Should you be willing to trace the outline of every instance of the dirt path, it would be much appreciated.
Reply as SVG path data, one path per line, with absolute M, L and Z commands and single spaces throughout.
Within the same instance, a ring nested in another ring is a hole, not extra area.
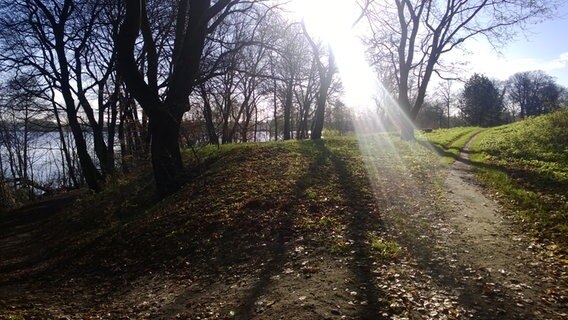
M 505 217 L 503 208 L 493 199 L 476 183 L 469 160 L 469 148 L 475 136 L 468 143 L 449 172 L 444 184 L 445 194 L 450 206 L 449 223 L 455 227 L 455 231 L 448 239 L 448 244 L 457 250 L 457 263 L 479 271 L 476 280 L 484 291 L 478 304 L 488 308 L 487 316 L 494 314 L 503 314 L 502 318 L 531 319 L 543 319 L 566 318 L 568 310 L 566 297 L 565 266 L 557 265 L 552 257 L 547 256 L 540 245 L 518 231 L 519 226 L 513 226 Z
M 450 300 L 459 304 L 465 317 L 476 319 L 566 319 L 568 312 L 567 306 L 566 265 L 559 264 L 547 254 L 543 247 L 518 231 L 519 227 L 511 224 L 505 216 L 503 208 L 478 185 L 473 175 L 468 155 L 472 137 L 459 158 L 449 169 L 440 189 L 442 199 L 435 205 L 425 202 L 420 205 L 420 209 L 409 213 L 406 220 L 389 218 L 394 232 L 399 232 L 399 238 L 406 245 L 417 264 L 417 274 L 434 280 L 430 287 L 447 292 Z

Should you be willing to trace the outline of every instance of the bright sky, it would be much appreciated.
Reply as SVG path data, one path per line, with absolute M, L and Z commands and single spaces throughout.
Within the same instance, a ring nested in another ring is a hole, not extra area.
M 331 44 L 335 56 L 335 60 L 345 88 L 346 102 L 353 107 L 360 107 L 374 105 L 374 99 L 377 95 L 377 76 L 366 61 L 365 50 L 352 26 L 360 14 L 360 10 L 354 4 L 353 0 L 295 0 L 291 2 L 291 7 L 305 23 L 308 31 L 311 35 L 324 40 Z
M 536 25 L 529 25 L 527 34 L 519 34 L 516 39 L 501 49 L 499 54 L 492 49 L 488 43 L 479 41 L 468 42 L 468 48 L 473 54 L 467 58 L 470 62 L 469 72 L 484 73 L 490 77 L 502 80 L 519 71 L 542 70 L 552 76 L 556 77 L 557 82 L 561 85 L 568 87 L 568 38 L 566 34 L 568 27 L 568 3 L 562 6 L 558 12 L 559 18 L 551 19 Z
M 542 70 L 556 78 L 559 84 L 568 87 L 568 37 L 564 34 L 568 28 L 568 2 L 560 8 L 557 13 L 561 18 L 549 19 L 539 24 L 528 26 L 528 31 L 524 34 L 520 34 L 497 53 L 484 39 L 466 41 L 467 48 L 471 54 L 465 56 L 459 52 L 449 53 L 468 63 L 460 76 L 465 80 L 475 72 L 484 74 L 492 78 L 504 80 L 516 72 L 534 70 Z M 353 33 L 350 29 L 350 24 L 356 19 L 359 12 L 353 4 L 353 0 L 293 0 L 291 4 L 294 11 L 305 20 L 309 32 L 326 40 L 332 44 L 347 93 L 351 92 L 351 104 L 364 104 L 375 85 L 371 79 L 377 76 L 372 74 L 364 59 L 362 46 L 355 38 Z M 357 97 L 363 100 L 353 101 Z M 432 88 L 436 85 L 432 83 Z

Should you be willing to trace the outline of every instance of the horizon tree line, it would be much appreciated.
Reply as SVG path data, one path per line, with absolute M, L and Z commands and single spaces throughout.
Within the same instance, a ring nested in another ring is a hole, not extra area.
M 51 123 L 58 135 L 61 163 L 59 180 L 51 188 L 87 186 L 94 191 L 100 191 L 108 180 L 128 172 L 146 159 L 151 161 L 157 190 L 162 197 L 176 190 L 183 182 L 183 166 L 180 149 L 184 145 L 199 143 L 225 143 L 254 141 L 262 130 L 272 139 L 321 139 L 325 120 L 335 121 L 335 128 L 349 128 L 343 124 L 347 116 L 341 106 L 341 83 L 336 71 L 333 53 L 328 45 L 310 35 L 299 21 L 292 20 L 283 1 L 251 0 L 179 0 L 175 1 L 137 0 L 116 1 L 106 0 L 0 0 L 0 70 L 5 83 L 19 83 L 18 94 L 39 107 L 23 123 Z M 366 40 L 373 65 L 405 113 L 415 120 L 426 99 L 426 92 L 433 74 L 452 73 L 443 60 L 444 55 L 469 39 L 481 35 L 500 39 L 498 35 L 511 34 L 513 27 L 551 14 L 556 1 L 533 1 L 528 5 L 522 1 L 485 1 L 451 2 L 396 0 L 388 1 L 362 0 L 357 2 L 361 10 L 361 18 L 356 23 L 365 25 L 372 31 Z M 13 101 L 2 104 L 4 108 L 12 110 L 22 117 L 21 103 Z M 522 114 L 531 114 L 536 97 L 532 97 L 522 108 Z M 26 170 L 10 170 L 22 181 L 28 181 Z M 411 126 L 403 129 L 403 137 L 412 138 Z M 1 181 L 6 182 L 6 170 L 2 169 Z M 496 18 L 488 22 L 483 16 L 488 14 Z M 20 161 L 25 169 L 30 165 Z

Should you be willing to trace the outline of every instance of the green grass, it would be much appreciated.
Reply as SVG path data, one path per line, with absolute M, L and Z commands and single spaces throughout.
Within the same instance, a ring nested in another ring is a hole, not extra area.
M 472 146 L 471 160 L 483 164 L 477 168 L 477 173 L 482 183 L 498 192 L 506 201 L 504 202 L 513 213 L 515 218 L 523 223 L 541 237 L 553 240 L 567 247 L 568 241 L 568 110 L 533 118 L 511 124 L 489 129 L 481 133 Z
M 438 130 L 423 136 L 449 158 L 459 155 L 459 149 L 464 146 L 468 139 L 475 134 L 479 133 L 471 145 L 469 158 L 481 183 L 492 191 L 509 210 L 514 218 L 540 238 L 551 240 L 559 244 L 565 249 L 568 243 L 568 109 L 555 113 L 489 129 L 471 128 L 461 128 Z
M 476 146 L 476 150 L 485 153 L 488 159 L 494 162 L 512 162 L 515 166 L 562 183 L 568 182 L 568 110 L 539 117 L 532 118 L 519 122 L 504 126 L 493 128 L 484 135 L 484 139 L 480 139 Z
M 375 234 L 370 233 L 368 236 L 371 241 L 371 249 L 372 253 L 384 259 L 391 259 L 395 258 L 401 254 L 402 249 L 398 243 L 394 241 L 388 241 L 376 236 Z
M 484 129 L 477 127 L 457 127 L 459 128 L 443 129 L 436 130 L 430 133 L 424 133 L 423 137 L 427 139 L 438 151 L 443 157 L 443 161 L 446 163 L 452 163 L 459 155 L 462 149 L 472 136 L 482 131 Z

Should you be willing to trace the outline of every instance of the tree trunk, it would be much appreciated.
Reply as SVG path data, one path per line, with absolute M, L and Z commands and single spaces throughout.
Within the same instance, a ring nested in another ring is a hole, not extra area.
M 77 150 L 77 154 L 84 178 L 89 188 L 97 192 L 101 190 L 100 181 L 101 177 L 90 156 L 88 152 L 86 141 L 85 141 L 81 127 L 77 119 L 76 114 L 74 115 L 74 110 L 71 110 L 67 109 L 68 116 L 68 120 L 75 142 Z
M 222 134 L 221 143 L 223 144 L 227 144 L 232 142 L 232 138 L 230 137 L 229 120 L 228 116 L 223 120 L 222 129 Z
M 113 100 L 109 105 L 110 118 L 107 123 L 107 160 L 108 168 L 112 170 L 110 174 L 115 174 L 115 154 L 114 149 L 116 130 L 116 125 L 118 116 L 118 112 L 117 101 Z
M 447 128 L 450 128 L 451 126 L 451 121 L 450 108 L 450 104 L 448 101 L 447 106 Z
M 151 148 L 151 156 L 155 182 L 157 191 L 160 196 L 167 196 L 178 190 L 182 183 L 183 175 L 183 167 L 179 143 L 181 117 L 176 117 L 166 112 L 161 112 L 155 114 L 150 120 Z
M 210 104 L 206 103 L 204 107 L 205 108 L 204 113 L 205 120 L 208 137 L 210 143 L 218 145 L 219 143 L 219 139 L 216 132 L 215 127 L 213 120 L 212 112 Z
M 291 78 L 287 84 L 286 96 L 285 100 L 284 111 L 284 127 L 283 140 L 290 140 L 291 138 L 290 134 L 291 132 L 291 113 L 292 109 L 293 89 L 293 78 Z
M 219 139 L 216 132 L 214 123 L 213 118 L 213 114 L 210 102 L 206 92 L 205 88 L 202 84 L 200 87 L 200 92 L 203 100 L 204 106 L 204 115 L 206 127 L 207 135 L 208 135 L 209 143 L 219 145 Z
M 415 129 L 413 123 L 410 121 L 403 121 L 403 123 L 401 127 L 401 139 L 405 141 L 414 141 L 415 139 Z
M 276 82 L 276 78 L 274 78 L 273 81 L 274 90 L 273 95 L 273 100 L 274 106 L 273 104 L 274 110 L 273 108 L 274 122 L 275 130 L 274 128 L 275 139 L 273 140 L 278 141 L 278 120 L 277 109 L 278 111 L 277 104 L 277 95 L 276 91 L 277 89 Z
M 325 116 L 325 108 L 327 100 L 328 92 L 332 81 L 335 68 L 335 64 L 334 57 L 329 49 L 329 63 L 328 67 L 327 72 L 324 70 L 323 66 L 319 65 L 319 70 L 321 81 L 317 99 L 317 104 L 315 112 L 314 121 L 312 131 L 312 140 L 316 140 L 321 139 L 324 124 Z
M 317 106 L 315 112 L 314 121 L 312 131 L 311 139 L 316 140 L 321 139 L 324 123 L 325 113 L 325 109 L 329 87 L 330 87 L 333 75 L 333 71 L 332 71 L 334 67 L 333 63 L 330 63 L 329 71 L 322 81 L 318 95 L 317 102 Z
M 401 133 L 401 139 L 405 141 L 414 141 L 415 139 L 413 118 L 412 118 L 410 102 L 407 97 L 407 93 L 399 93 L 399 103 L 401 110 L 400 118 L 399 120 Z
M 61 152 L 65 159 L 62 163 L 65 168 L 65 160 L 67 163 L 67 168 L 70 180 L 71 180 L 73 187 L 78 187 L 79 183 L 76 177 L 75 170 L 71 156 L 69 152 L 69 149 L 66 142 L 65 135 L 63 131 L 63 126 L 55 103 L 53 103 L 53 110 L 57 125 L 57 128 L 59 135 L 61 146 Z
M 121 163 L 122 173 L 124 174 L 128 174 L 129 172 L 129 167 L 127 162 L 129 158 L 130 153 L 128 151 L 126 143 L 125 132 L 124 134 L 125 128 L 125 121 L 126 117 L 123 111 L 121 111 L 120 120 L 118 127 L 118 136 L 121 154 Z

